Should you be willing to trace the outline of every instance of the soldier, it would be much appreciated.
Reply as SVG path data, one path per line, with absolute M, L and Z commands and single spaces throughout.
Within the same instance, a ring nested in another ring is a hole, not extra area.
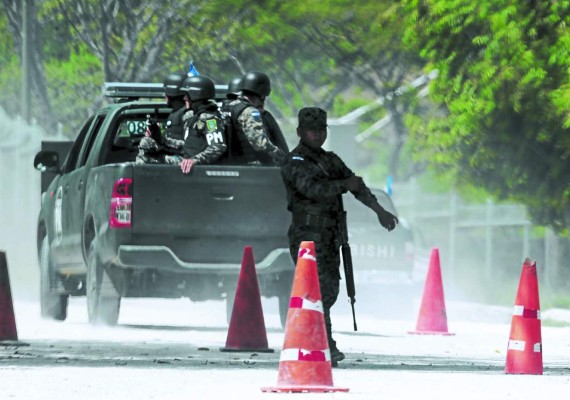
M 228 84 L 228 89 L 226 95 L 226 99 L 222 101 L 222 104 L 220 109 L 222 113 L 225 117 L 229 117 L 230 113 L 229 105 L 240 96 L 240 89 L 242 77 L 234 77 Z
M 185 93 L 184 98 L 188 109 L 192 111 L 184 114 L 184 139 L 183 156 L 174 156 L 169 158 L 169 163 L 179 164 L 184 175 L 190 172 L 194 164 L 209 164 L 217 161 L 223 156 L 227 149 L 224 133 L 224 123 L 216 103 L 212 101 L 215 97 L 215 84 L 210 78 L 200 75 L 187 77 L 183 83 L 180 90 Z
M 241 163 L 250 164 L 277 165 L 286 152 L 274 144 L 269 136 L 266 124 L 264 124 L 263 109 L 265 100 L 271 91 L 270 79 L 266 74 L 259 72 L 249 72 L 242 77 L 240 86 L 241 92 L 237 99 L 229 104 L 233 129 L 232 147 L 231 151 L 232 155 L 238 158 Z
M 184 144 L 183 131 L 183 116 L 186 111 L 183 93 L 180 92 L 180 87 L 187 76 L 183 74 L 174 73 L 165 78 L 164 85 L 165 99 L 168 107 L 173 108 L 167 119 L 164 135 L 159 131 L 153 134 L 150 131 L 151 127 L 149 126 L 145 135 L 139 145 L 139 153 L 136 159 L 136 164 L 155 163 L 159 163 L 167 160 L 167 155 L 181 155 Z M 151 128 L 156 129 L 156 127 Z
M 317 255 L 317 265 L 322 296 L 325 323 L 331 356 L 332 365 L 336 366 L 345 356 L 337 347 L 332 337 L 332 327 L 330 315 L 330 309 L 335 303 L 339 293 L 340 267 L 340 235 L 339 224 L 341 216 L 341 196 L 349 190 L 356 198 L 375 212 L 381 225 L 389 231 L 393 230 L 398 222 L 397 218 L 383 208 L 361 178 L 353 173 L 335 153 L 326 151 L 321 148 L 327 137 L 326 111 L 316 107 L 308 107 L 299 110 L 297 134 L 300 138 L 300 144 L 284 157 L 281 167 L 281 172 L 287 193 L 288 209 L 292 214 L 292 222 L 288 232 L 291 256 L 296 264 L 300 241 L 314 241 Z

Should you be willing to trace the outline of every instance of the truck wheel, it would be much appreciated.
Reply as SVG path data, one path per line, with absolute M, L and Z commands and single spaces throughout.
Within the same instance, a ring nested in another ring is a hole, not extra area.
M 226 293 L 226 318 L 228 325 L 229 326 L 231 322 L 232 312 L 233 314 L 233 306 L 235 301 L 235 297 L 237 288 L 237 282 L 230 281 L 228 282 L 230 283 L 226 282 L 227 288 L 228 286 Z
M 89 322 L 94 325 L 97 324 L 116 325 L 118 319 L 120 307 L 120 296 L 111 294 L 115 288 L 103 292 L 103 287 L 104 279 L 108 279 L 97 253 L 97 246 L 95 240 L 91 244 L 89 249 L 86 282 L 86 289 L 88 313 Z
M 286 325 L 287 320 L 287 316 L 289 308 L 290 296 L 288 295 L 289 296 L 280 295 L 278 298 L 279 316 L 280 314 L 281 327 L 284 329 Z
M 279 312 L 281 323 L 282 328 L 284 329 L 286 325 L 291 293 L 292 286 L 294 273 L 289 273 L 281 274 L 280 279 L 278 295 L 278 304 Z
M 55 293 L 52 289 L 55 285 L 56 276 L 52 265 L 48 239 L 46 235 L 42 242 L 40 256 L 40 304 L 41 316 L 42 318 L 58 320 L 62 321 L 66 319 L 67 315 L 68 299 L 68 295 Z

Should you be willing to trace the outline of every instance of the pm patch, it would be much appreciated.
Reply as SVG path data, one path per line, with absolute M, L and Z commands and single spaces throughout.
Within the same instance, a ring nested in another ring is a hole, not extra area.
M 206 120 L 206 124 L 207 128 L 209 131 L 213 131 L 217 130 L 217 121 L 214 119 L 208 119 L 210 120 Z

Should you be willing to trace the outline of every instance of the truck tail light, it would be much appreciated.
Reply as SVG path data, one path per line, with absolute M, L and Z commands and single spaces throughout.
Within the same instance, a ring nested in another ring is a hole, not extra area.
M 114 184 L 111 198 L 110 209 L 109 224 L 111 228 L 126 228 L 131 227 L 132 211 L 132 178 L 120 178 Z

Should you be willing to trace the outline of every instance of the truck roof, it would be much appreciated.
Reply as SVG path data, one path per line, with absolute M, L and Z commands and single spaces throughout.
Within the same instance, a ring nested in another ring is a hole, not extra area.
M 164 99 L 164 88 L 163 84 L 157 83 L 125 82 L 105 82 L 103 88 L 103 96 L 109 98 L 115 99 L 115 103 L 122 103 L 141 100 L 139 99 Z M 223 85 L 215 85 L 216 94 L 214 99 L 217 101 L 225 100 L 228 87 L 227 83 Z

